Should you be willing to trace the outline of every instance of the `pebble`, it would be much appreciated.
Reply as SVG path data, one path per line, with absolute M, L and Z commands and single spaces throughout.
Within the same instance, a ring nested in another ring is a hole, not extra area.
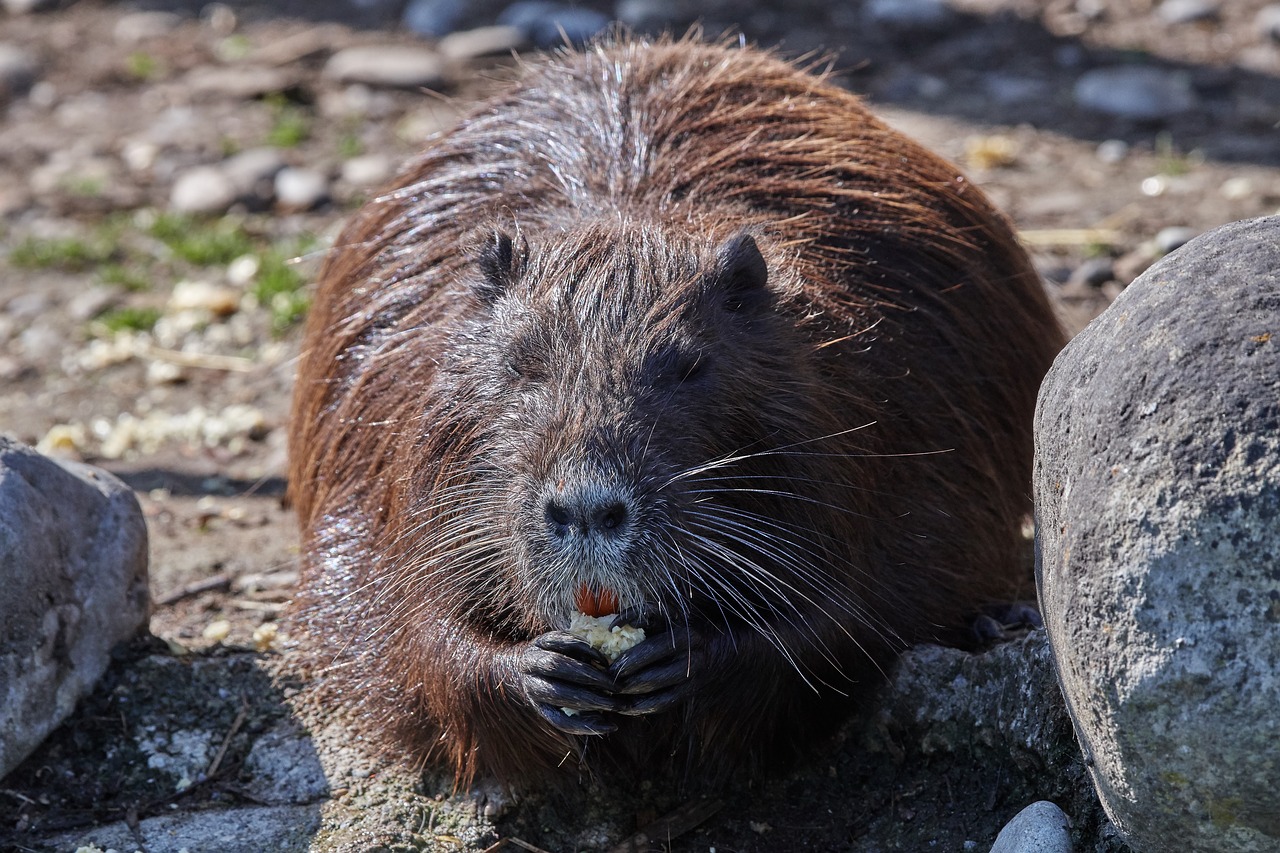
M 538 0 L 522 0 L 508 6 L 498 17 L 497 24 L 518 28 L 537 47 L 545 49 L 564 45 L 566 41 L 574 45 L 581 45 L 609 27 L 609 18 L 598 12 L 557 3 Z
M 614 6 L 614 18 L 628 27 L 638 32 L 657 32 L 669 28 L 682 17 L 682 9 L 678 0 L 620 0 Z
M 193 310 L 206 312 L 214 317 L 225 317 L 235 313 L 239 309 L 240 295 L 238 291 L 232 288 L 219 286 L 206 281 L 196 280 L 182 280 L 175 285 L 167 305 L 167 311 L 172 312 Z
M 361 187 L 370 187 L 382 185 L 389 180 L 394 169 L 388 157 L 376 154 L 370 154 L 351 158 L 342 164 L 341 179 L 352 186 Z
M 400 19 L 406 28 L 421 35 L 438 38 L 452 33 L 456 28 L 465 10 L 465 3 L 460 0 L 410 0 L 404 9 Z
M 1259 36 L 1265 39 L 1280 42 L 1280 3 L 1275 3 L 1262 7 L 1257 13 L 1254 20 L 1254 26 Z
M 1099 161 L 1108 164 L 1118 164 L 1128 157 L 1130 147 L 1127 142 L 1117 139 L 1109 139 L 1100 143 L 1095 150 L 1095 155 Z
M 240 100 L 250 100 L 287 90 L 297 82 L 296 76 L 281 69 L 249 65 L 231 66 L 209 66 L 194 67 L 184 78 L 184 83 L 193 93 Z
M 438 45 L 439 51 L 448 58 L 461 61 L 487 56 L 508 54 L 525 46 L 527 42 L 524 31 L 517 27 L 499 25 L 495 25 L 451 33 L 442 39 Z
M 905 32 L 918 32 L 944 29 L 953 19 L 953 13 L 943 0 L 869 0 L 864 7 L 863 15 L 867 23 Z
M 1074 88 L 1074 99 L 1083 107 L 1119 117 L 1140 120 L 1160 120 L 1194 109 L 1197 101 L 1187 74 L 1161 68 L 1142 66 L 1120 66 L 1092 70 L 1080 76 Z
M 1109 258 L 1091 258 L 1084 261 L 1072 271 L 1066 282 L 1067 286 L 1080 285 L 1096 288 L 1115 278 L 1115 271 L 1113 261 Z
M 362 83 L 367 85 L 397 88 L 419 88 L 438 89 L 447 83 L 446 64 L 440 55 L 424 47 L 384 45 L 347 48 L 336 53 L 327 61 L 323 72 L 324 76 L 342 83 Z
M 1072 853 L 1070 834 L 1070 822 L 1066 814 L 1054 803 L 1047 801 L 1039 801 L 1025 807 L 1002 829 L 989 853 Z
M 44 11 L 54 8 L 57 4 L 59 0 L 3 0 L 2 5 L 5 11 L 11 14 L 23 14 Z
M 1154 239 L 1155 246 L 1161 255 L 1167 254 L 1174 251 L 1196 237 L 1200 233 L 1196 229 L 1180 226 L 1170 226 L 1161 229 L 1156 235 Z
M 1157 9 L 1157 14 L 1160 19 L 1171 24 L 1184 24 L 1210 20 L 1216 18 L 1219 12 L 1217 3 L 1212 0 L 1163 0 Z
M 142 42 L 167 35 L 182 23 L 182 17 L 176 13 L 161 11 L 141 11 L 125 14 L 118 18 L 112 30 L 113 38 L 117 44 L 128 46 L 136 45 Z
M 329 198 L 330 188 L 327 176 L 315 170 L 306 168 L 286 167 L 276 174 L 274 183 L 277 205 L 292 210 L 310 210 L 320 205 Z
M 987 74 L 983 79 L 983 87 L 987 94 L 995 101 L 1002 104 L 1013 104 L 1034 101 L 1044 97 L 1047 87 L 1044 81 L 1034 78 L 1001 73 Z
M 226 212 L 236 200 L 238 195 L 234 183 L 221 169 L 211 166 L 199 166 L 180 174 L 174 184 L 170 196 L 170 209 L 177 213 L 200 214 L 218 214 Z
M 37 77 L 37 63 L 32 55 L 16 45 L 0 41 L 0 102 L 6 97 L 25 94 L 35 82 Z
M 1219 190 L 1220 194 L 1228 200 L 1239 201 L 1250 197 L 1255 194 L 1255 188 L 1253 182 L 1248 177 L 1234 177 L 1224 181 Z
M 234 155 L 223 162 L 219 168 L 231 182 L 238 196 L 245 197 L 264 203 L 270 202 L 275 195 L 274 180 L 277 174 L 288 165 L 279 149 L 271 147 L 259 147 L 247 149 Z

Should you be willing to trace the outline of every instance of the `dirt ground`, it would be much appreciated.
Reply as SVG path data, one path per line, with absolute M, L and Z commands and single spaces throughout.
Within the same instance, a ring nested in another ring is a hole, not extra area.
M 295 580 L 296 534 L 284 497 L 286 421 L 308 278 L 341 223 L 391 168 L 508 73 L 510 57 L 451 60 L 440 84 L 443 95 L 343 82 L 324 74 L 325 61 L 346 46 L 422 43 L 396 25 L 401 4 L 387 2 L 85 2 L 41 12 L 0 15 L 0 45 L 21 54 L 25 70 L 0 75 L 0 429 L 51 453 L 81 458 L 115 472 L 136 490 L 150 526 L 154 636 L 202 655 L 273 646 L 261 627 L 272 625 Z M 930 26 L 868 22 L 872 3 L 654 3 L 678 32 L 699 18 L 708 33 L 738 26 L 750 39 L 798 55 L 831 51 L 835 78 L 865 96 L 891 123 L 957 162 L 1012 217 L 1072 330 L 1080 329 L 1164 248 L 1221 223 L 1280 211 L 1280 42 L 1260 26 L 1265 0 L 1207 2 L 1214 14 L 1182 22 L 1155 0 L 953 0 L 950 18 Z M 173 187 L 186 173 L 265 146 L 286 165 L 316 170 L 325 181 L 324 201 L 292 207 L 256 186 L 221 219 L 173 214 Z M 1119 68 L 1153 68 L 1182 94 L 1179 103 L 1146 117 L 1105 113 L 1080 103 L 1076 87 L 1090 71 Z M 66 817 L 73 806 L 12 793 L 0 782 L 0 830 Z M 500 3 L 476 3 L 461 26 L 490 24 Z M 139 10 L 170 11 L 179 16 L 147 25 Z M 795 794 L 819 805 L 828 793 L 804 789 Z

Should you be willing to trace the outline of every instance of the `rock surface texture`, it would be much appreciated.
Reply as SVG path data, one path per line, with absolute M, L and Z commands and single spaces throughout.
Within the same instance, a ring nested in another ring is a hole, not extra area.
M 1062 685 L 1103 804 L 1136 851 L 1272 851 L 1280 849 L 1280 715 L 1280 493 L 1280 216 L 1232 223 L 1198 238 L 1150 268 L 1062 352 L 1042 387 L 1036 421 L 1037 570 L 1042 606 Z
M 94 684 L 109 664 L 111 647 L 145 627 L 149 611 L 146 530 L 141 511 L 131 491 L 115 477 L 88 466 L 53 461 L 0 434 L 0 778 L 10 771 L 74 710 L 75 704 Z

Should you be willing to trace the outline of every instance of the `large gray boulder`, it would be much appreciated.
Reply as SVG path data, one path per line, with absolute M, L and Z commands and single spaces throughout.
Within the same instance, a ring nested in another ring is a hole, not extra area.
M 1037 573 L 1044 617 L 1062 686 L 1102 802 L 1133 848 L 1140 851 L 1275 851 L 1280 849 L 1280 288 L 1280 216 L 1234 223 L 1197 238 L 1149 269 L 1062 352 L 1042 386 L 1036 418 Z
M 79 698 L 89 691 L 108 666 L 111 647 L 146 627 L 149 612 L 146 529 L 141 511 L 131 491 L 115 477 L 86 465 L 55 462 L 0 434 L 0 778 L 22 761 L 74 708 Z

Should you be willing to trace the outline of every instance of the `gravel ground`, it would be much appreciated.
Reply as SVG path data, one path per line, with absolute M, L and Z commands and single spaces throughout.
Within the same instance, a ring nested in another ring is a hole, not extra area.
M 521 29 L 485 30 L 503 15 L 505 3 L 387 2 L 380 0 L 213 4 L 179 1 L 54 3 L 6 0 L 0 13 L 0 429 L 54 454 L 83 458 L 117 473 L 139 492 L 152 535 L 153 634 L 193 650 L 270 647 L 269 629 L 295 578 L 296 534 L 283 498 L 288 400 L 309 278 L 341 222 L 421 143 L 511 71 L 510 51 L 556 31 L 545 9 Z M 1280 210 L 1280 5 L 1252 0 L 870 0 L 835 5 L 811 0 L 748 3 L 633 0 L 581 5 L 566 31 L 617 15 L 639 28 L 684 28 L 699 19 L 708 34 L 732 29 L 798 57 L 822 52 L 838 80 L 864 95 L 890 122 L 957 162 L 1014 219 L 1072 329 L 1077 331 L 1158 255 L 1217 224 Z M 444 37 L 418 36 L 406 21 Z

